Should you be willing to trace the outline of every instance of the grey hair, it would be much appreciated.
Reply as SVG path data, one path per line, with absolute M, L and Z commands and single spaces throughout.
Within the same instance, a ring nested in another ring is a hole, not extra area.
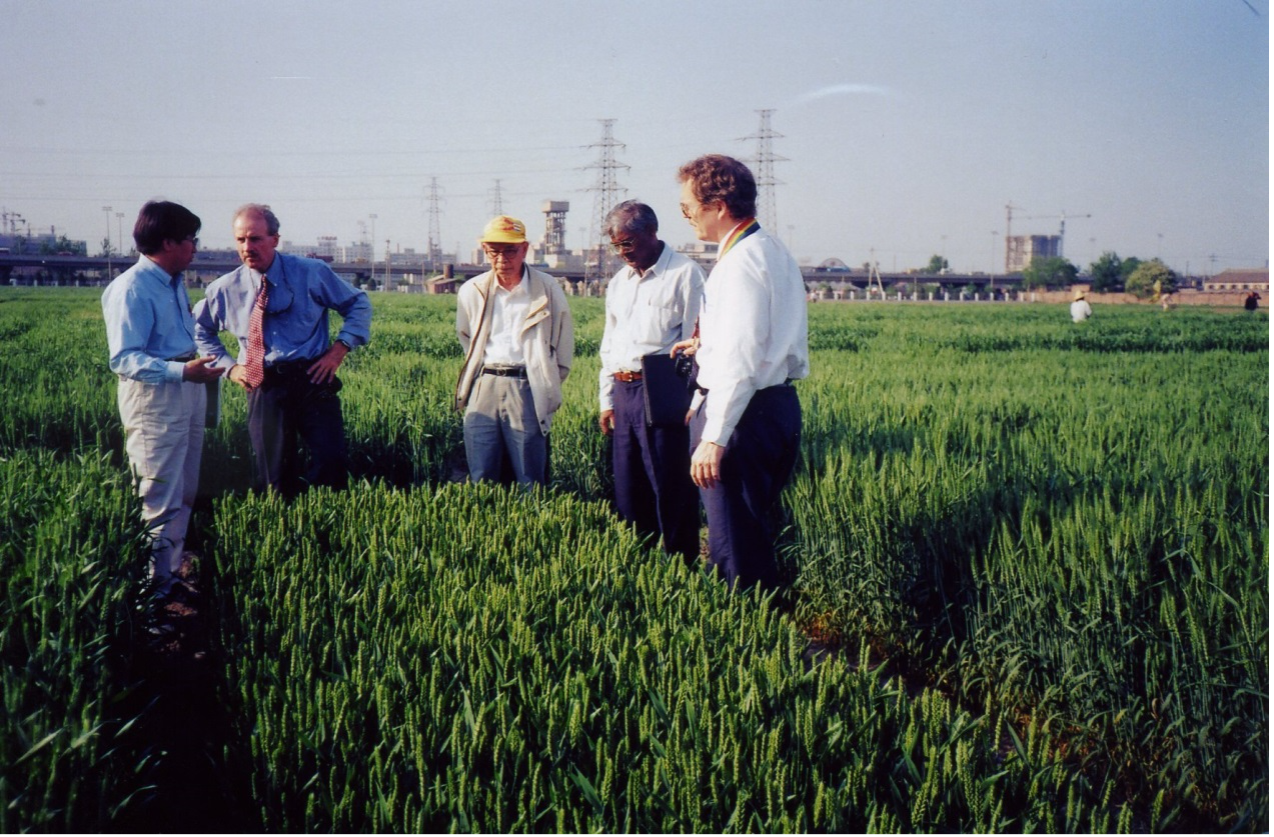
M 267 227 L 267 234 L 272 236 L 278 235 L 280 226 L 279 220 L 268 205 L 255 203 L 249 203 L 243 205 L 236 210 L 234 217 L 236 221 L 241 217 L 248 214 L 258 215 L 266 221 Z
M 628 200 L 619 204 L 608 213 L 603 232 L 612 237 L 621 232 L 637 235 L 649 233 L 658 233 L 658 222 L 657 217 L 652 208 L 646 204 L 635 200 Z

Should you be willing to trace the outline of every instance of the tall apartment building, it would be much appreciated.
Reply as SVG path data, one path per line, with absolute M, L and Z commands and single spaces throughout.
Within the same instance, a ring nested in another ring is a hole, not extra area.
M 1033 258 L 1055 258 L 1061 255 L 1061 237 L 1056 235 L 1019 235 L 1006 238 L 1006 254 L 1005 269 L 1006 273 L 1019 273 L 1029 266 Z

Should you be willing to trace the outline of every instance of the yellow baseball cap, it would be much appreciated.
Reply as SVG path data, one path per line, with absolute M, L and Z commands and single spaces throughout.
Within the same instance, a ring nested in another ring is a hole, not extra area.
M 505 243 L 517 244 L 526 242 L 526 227 L 520 220 L 508 216 L 502 215 L 491 220 L 484 229 L 480 242 Z

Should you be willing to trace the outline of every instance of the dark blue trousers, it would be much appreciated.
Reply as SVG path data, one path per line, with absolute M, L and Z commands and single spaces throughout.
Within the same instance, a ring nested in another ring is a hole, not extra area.
M 689 429 L 685 426 L 647 426 L 644 405 L 644 385 L 640 382 L 616 382 L 612 394 L 615 426 L 612 447 L 616 505 L 622 518 L 635 524 L 639 531 L 661 535 L 665 552 L 692 559 L 698 556 L 700 519 L 696 490 L 690 476 Z
M 304 371 L 313 361 L 301 361 L 267 368 L 265 379 L 260 387 L 247 393 L 249 435 L 253 452 L 253 487 L 260 492 L 270 487 L 289 497 L 295 496 L 308 485 L 324 485 L 339 488 L 346 486 L 348 477 L 347 450 L 339 392 L 341 384 L 338 378 L 324 385 L 312 385 Z M 308 454 L 308 466 L 304 465 L 298 447 L 299 440 Z
M 714 489 L 699 489 L 707 517 L 710 559 L 732 588 L 759 585 L 768 588 L 777 587 L 779 579 L 774 547 L 774 533 L 770 518 L 782 490 L 790 478 L 798 457 L 802 422 L 800 403 L 795 388 L 790 385 L 781 385 L 760 390 L 754 394 L 729 440 L 721 466 L 721 480 Z M 702 406 L 691 423 L 693 447 L 699 443 L 706 417 L 706 407 Z

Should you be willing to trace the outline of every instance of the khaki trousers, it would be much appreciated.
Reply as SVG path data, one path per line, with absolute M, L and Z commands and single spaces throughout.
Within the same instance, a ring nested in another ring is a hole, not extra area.
M 207 392 L 206 385 L 194 383 L 149 384 L 121 378 L 118 389 L 118 404 L 125 433 L 126 450 L 142 502 L 142 515 L 151 539 L 151 576 L 159 594 L 167 593 L 173 585 L 175 572 L 180 568 L 192 507 L 197 496 L 205 419 Z

